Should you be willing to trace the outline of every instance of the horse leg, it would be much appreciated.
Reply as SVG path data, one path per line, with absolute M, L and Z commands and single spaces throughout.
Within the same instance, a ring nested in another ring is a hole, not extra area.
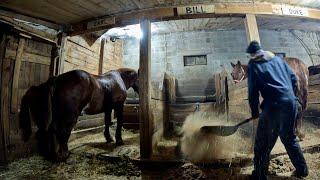
M 36 137 L 37 141 L 38 150 L 40 154 L 41 155 L 45 157 L 48 157 L 49 156 L 48 152 L 49 154 L 49 136 L 48 136 L 49 134 L 47 130 L 41 128 L 40 127 L 36 133 Z
M 111 114 L 112 110 L 111 108 L 107 108 L 107 110 L 105 112 L 105 128 L 104 135 L 107 143 L 110 143 L 114 141 L 110 134 L 109 128 L 111 124 Z
M 300 141 L 304 141 L 303 140 L 305 137 L 305 135 L 302 130 L 302 125 L 303 117 L 302 119 L 303 115 L 303 111 L 299 109 L 296 123 L 296 134 L 298 137 Z
M 120 103 L 116 103 L 115 108 L 115 112 L 117 117 L 117 121 L 116 136 L 115 134 L 116 140 L 116 146 L 119 146 L 124 144 L 123 140 L 122 139 L 122 132 L 121 132 L 123 124 L 123 112 L 124 102 L 118 102 Z
M 66 131 L 60 134 L 58 140 L 59 138 L 59 143 L 60 147 L 59 152 L 59 161 L 64 161 L 69 157 L 70 153 L 68 149 L 68 142 L 71 132 L 71 130 L 69 131 L 70 130 Z
M 57 138 L 55 128 L 51 127 L 49 127 L 48 136 L 48 151 L 47 155 L 48 154 L 47 158 L 52 161 L 54 162 L 58 161 L 59 144 Z

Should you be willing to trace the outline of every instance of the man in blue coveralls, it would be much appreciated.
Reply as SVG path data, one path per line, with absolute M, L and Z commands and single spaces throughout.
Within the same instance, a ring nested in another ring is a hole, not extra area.
M 297 99 L 294 93 L 297 87 L 297 80 L 295 75 L 287 63 L 272 53 L 271 52 L 262 50 L 258 42 L 256 41 L 252 41 L 247 48 L 247 53 L 249 53 L 251 57 L 248 67 L 248 97 L 252 115 L 252 118 L 259 118 L 255 141 L 254 152 L 254 170 L 252 173 L 252 179 L 267 179 L 267 175 L 271 151 L 274 146 L 276 141 L 279 136 L 286 149 L 291 161 L 296 169 L 295 176 L 300 177 L 306 177 L 308 174 L 308 168 L 299 144 L 296 139 L 295 130 L 295 126 L 297 114 Z M 261 104 L 262 113 L 259 116 L 259 91 L 264 100 Z

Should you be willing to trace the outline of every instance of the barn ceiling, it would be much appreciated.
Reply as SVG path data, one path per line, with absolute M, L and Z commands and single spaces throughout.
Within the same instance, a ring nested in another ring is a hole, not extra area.
M 0 8 L 4 8 L 26 15 L 39 18 L 61 24 L 69 24 L 79 22 L 88 19 L 108 15 L 112 15 L 142 9 L 148 9 L 156 7 L 164 7 L 186 5 L 209 3 L 218 3 L 225 2 L 240 3 L 266 2 L 283 3 L 308 7 L 316 8 L 320 9 L 320 1 L 316 0 L 0 0 Z

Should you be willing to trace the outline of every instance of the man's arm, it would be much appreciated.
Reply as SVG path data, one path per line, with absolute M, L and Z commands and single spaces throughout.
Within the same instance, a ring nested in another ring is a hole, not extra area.
M 250 104 L 252 118 L 258 118 L 259 116 L 259 107 L 258 109 L 259 103 L 259 90 L 257 82 L 256 75 L 253 68 L 254 68 L 252 64 L 250 63 L 249 62 L 248 69 L 248 94 L 249 106 Z

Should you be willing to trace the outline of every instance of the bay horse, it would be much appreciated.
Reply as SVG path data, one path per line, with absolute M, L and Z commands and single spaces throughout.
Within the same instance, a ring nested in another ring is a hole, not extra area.
M 300 60 L 296 58 L 288 57 L 286 57 L 282 60 L 285 60 L 291 68 L 295 74 L 297 78 L 298 87 L 297 90 L 296 94 L 300 105 L 298 110 L 298 114 L 296 126 L 296 133 L 299 139 L 302 141 L 305 136 L 303 132 L 302 131 L 302 122 L 303 114 L 307 107 L 308 86 L 308 82 L 309 74 L 307 66 Z M 247 65 L 242 65 L 240 61 L 239 61 L 235 64 L 231 62 L 231 65 L 233 68 L 231 75 L 235 83 L 239 83 L 247 78 Z
M 123 124 L 123 109 L 127 94 L 127 90 L 131 87 L 138 93 L 139 84 L 138 83 L 138 74 L 135 70 L 127 68 L 121 68 L 116 70 L 112 70 L 102 75 L 94 75 L 82 70 L 75 70 L 67 72 L 56 77 L 52 77 L 46 82 L 38 86 L 34 86 L 28 89 L 26 93 L 22 98 L 19 116 L 20 129 L 22 130 L 22 137 L 24 141 L 28 140 L 32 134 L 31 123 L 31 119 L 35 122 L 38 128 L 36 135 L 38 141 L 40 153 L 50 160 L 55 161 L 63 161 L 67 159 L 69 155 L 68 146 L 68 140 L 80 114 L 84 113 L 91 115 L 105 112 L 105 128 L 104 135 L 108 144 L 113 141 L 108 128 L 111 124 L 111 113 L 114 109 L 117 119 L 117 125 L 115 137 L 117 146 L 124 144 L 121 135 L 121 131 Z

